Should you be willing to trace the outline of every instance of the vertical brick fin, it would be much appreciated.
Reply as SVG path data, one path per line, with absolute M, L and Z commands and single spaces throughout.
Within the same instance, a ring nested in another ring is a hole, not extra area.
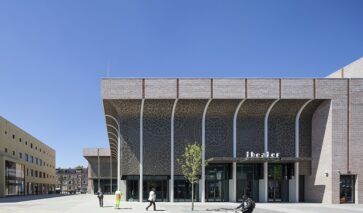
M 144 100 L 145 96 L 145 80 L 143 77 L 142 82 L 142 97 Z
M 281 99 L 281 84 L 282 80 L 280 77 L 279 82 L 279 99 Z
M 177 78 L 176 86 L 176 90 L 177 94 L 176 95 L 178 100 L 179 98 L 179 78 Z
M 347 82 L 347 173 L 351 172 L 350 171 L 350 161 L 349 163 L 350 157 L 350 142 L 351 136 L 350 132 L 351 114 L 351 79 L 348 79 Z M 343 70 L 344 72 L 344 69 Z
M 313 98 L 316 99 L 316 80 L 314 77 L 313 82 Z
M 211 98 L 213 98 L 213 77 L 211 80 Z
M 247 82 L 247 78 L 245 78 L 245 98 L 246 100 L 248 95 L 247 90 L 248 89 Z
M 341 78 L 344 78 L 345 74 L 344 76 L 345 72 L 344 74 L 344 68 L 342 68 L 341 71 Z

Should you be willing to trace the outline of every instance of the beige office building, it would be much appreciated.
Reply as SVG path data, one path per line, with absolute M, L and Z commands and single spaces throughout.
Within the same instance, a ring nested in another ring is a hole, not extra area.
M 45 144 L 7 120 L 0 116 L 0 197 L 22 195 L 26 195 L 45 194 L 54 192 L 56 183 L 55 166 L 55 150 Z

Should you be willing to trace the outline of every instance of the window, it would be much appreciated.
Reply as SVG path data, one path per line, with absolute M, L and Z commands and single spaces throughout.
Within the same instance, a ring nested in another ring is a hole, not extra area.
M 4 149 L 5 153 L 7 153 L 7 148 Z
M 15 139 L 15 135 L 13 133 L 12 138 Z
M 35 148 L 37 151 L 37 146 Z
M 33 144 L 31 142 L 30 147 L 33 148 Z
M 27 167 L 27 176 L 29 176 L 29 169 Z
M 30 156 L 30 163 L 33 163 L 34 161 L 34 160 L 33 156 Z
M 38 159 L 39 158 L 35 157 L 35 164 L 38 165 Z
M 42 166 L 43 164 L 43 163 L 41 159 L 39 159 L 39 165 Z
M 27 163 L 29 160 L 29 155 L 25 153 L 25 159 L 24 159 Z
M 40 147 L 40 153 L 42 151 Z
M 7 133 L 7 131 L 5 131 L 5 136 Z
M 22 140 L 23 139 L 19 138 L 19 142 L 22 142 Z
M 27 143 L 29 142 L 25 141 L 25 145 L 29 144 Z
M 24 195 L 25 191 L 25 181 L 24 177 L 25 173 L 25 169 L 23 165 L 13 162 L 9 161 L 5 161 L 5 189 L 4 191 L 6 196 L 9 195 Z
M 31 177 L 33 177 L 34 172 L 32 168 L 31 171 Z
M 36 169 L 35 173 L 35 177 L 38 177 L 38 171 Z
M 15 156 L 15 151 L 13 151 L 13 156 Z
M 19 152 L 19 158 L 22 159 L 22 154 L 23 153 Z

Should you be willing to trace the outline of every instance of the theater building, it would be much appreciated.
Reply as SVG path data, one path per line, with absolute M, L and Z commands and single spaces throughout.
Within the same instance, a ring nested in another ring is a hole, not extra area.
M 26 195 L 31 195 L 46 194 L 55 192 L 56 179 L 55 168 L 55 157 L 56 153 L 54 149 L 43 143 L 31 135 L 4 118 L 0 116 L 0 197 Z
M 180 158 L 186 144 L 196 142 L 202 145 L 202 158 L 208 162 L 208 166 L 202 165 L 201 178 L 196 191 L 197 200 L 203 202 L 227 202 L 240 201 L 243 194 L 248 194 L 257 202 L 308 202 L 331 203 L 363 203 L 363 117 L 363 60 L 362 58 L 325 78 L 108 78 L 102 79 L 102 97 L 110 148 L 110 157 L 120 170 L 113 170 L 114 184 L 119 177 L 119 186 L 126 200 L 146 201 L 150 187 L 155 187 L 159 201 L 169 201 L 174 202 L 190 200 L 191 187 L 184 178 L 176 159 Z

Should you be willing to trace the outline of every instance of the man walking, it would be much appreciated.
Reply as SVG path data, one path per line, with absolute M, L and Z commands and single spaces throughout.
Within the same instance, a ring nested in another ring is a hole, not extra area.
M 244 195 L 242 197 L 242 202 L 235 210 L 236 213 L 238 209 L 242 209 L 240 210 L 244 213 L 252 213 L 255 207 L 255 202 L 250 198 L 248 197 L 250 196 Z
M 103 207 L 103 193 L 101 189 L 99 189 L 97 193 L 97 196 L 99 200 L 99 206 L 102 207 Z
M 156 205 L 155 203 L 156 199 L 156 195 L 155 190 L 153 187 L 149 193 L 149 196 L 148 201 L 150 202 L 149 206 L 146 207 L 146 211 L 148 211 L 148 208 L 151 207 L 152 204 L 153 206 L 154 211 L 156 211 Z

